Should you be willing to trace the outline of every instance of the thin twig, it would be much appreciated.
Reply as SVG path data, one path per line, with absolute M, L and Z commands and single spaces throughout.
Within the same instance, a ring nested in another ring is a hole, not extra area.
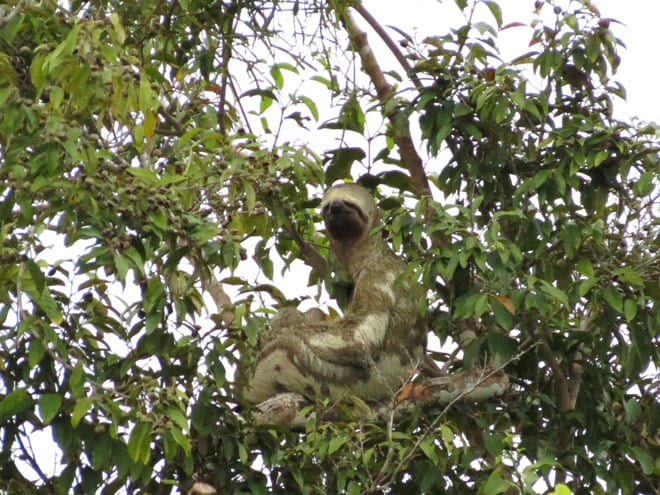
M 425 434 L 420 435 L 414 445 L 406 454 L 390 476 L 390 480 L 376 488 L 380 490 L 383 490 L 393 483 L 395 476 L 408 462 L 411 458 L 418 450 L 421 444 L 430 432 L 434 430 L 438 424 L 445 416 L 452 407 L 459 402 L 469 394 L 475 390 L 483 383 L 492 377 L 502 372 L 507 365 L 518 360 L 533 348 L 533 346 L 519 353 L 512 357 L 500 367 L 494 369 L 477 381 L 447 404 L 439 414 L 428 427 Z
M 180 137 L 185 133 L 185 131 L 179 122 L 161 105 L 158 109 L 158 113 L 173 127 L 175 128 L 177 134 L 176 135 Z

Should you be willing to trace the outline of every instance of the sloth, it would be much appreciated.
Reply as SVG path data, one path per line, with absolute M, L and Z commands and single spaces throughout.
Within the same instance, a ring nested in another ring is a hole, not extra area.
M 378 231 L 381 221 L 377 206 L 368 191 L 359 185 L 345 184 L 329 188 L 321 201 L 322 213 L 332 252 L 347 271 L 354 286 L 352 297 L 341 319 L 327 321 L 317 313 L 301 313 L 289 307 L 286 314 L 274 317 L 275 323 L 261 342 L 253 369 L 249 374 L 243 396 L 248 402 L 256 404 L 282 392 L 295 392 L 312 401 L 327 399 L 335 401 L 346 395 L 355 396 L 369 402 L 378 401 L 392 396 L 408 379 L 411 370 L 423 362 L 426 342 L 426 334 L 419 308 L 423 295 L 418 284 L 407 275 L 405 263 L 394 254 Z

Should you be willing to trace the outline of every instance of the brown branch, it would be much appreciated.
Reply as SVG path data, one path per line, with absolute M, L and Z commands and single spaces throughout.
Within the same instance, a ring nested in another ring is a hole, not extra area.
M 166 121 L 168 123 L 176 130 L 176 136 L 182 136 L 185 132 L 185 131 L 179 122 L 178 122 L 162 105 L 158 107 L 158 112 Z
M 349 11 L 345 9 L 338 13 L 347 31 L 354 50 L 359 54 L 364 72 L 368 75 L 375 87 L 377 96 L 382 106 L 386 108 L 394 94 L 394 89 L 388 82 L 367 40 L 367 35 L 359 29 Z M 423 162 L 416 149 L 410 135 L 410 129 L 407 123 L 398 122 L 398 118 L 401 114 L 401 109 L 396 107 L 390 111 L 386 115 L 395 131 L 393 138 L 398 147 L 402 165 L 410 174 L 412 188 L 418 197 L 430 196 L 431 192 L 428 180 L 423 166 Z M 403 127 L 399 132 L 395 132 L 399 127 Z
M 555 379 L 557 391 L 560 399 L 559 402 L 560 412 L 566 412 L 574 409 L 574 404 L 571 399 L 571 395 L 569 389 L 568 381 L 564 372 L 554 356 L 552 350 L 549 345 L 546 335 L 540 331 L 536 333 L 539 340 L 539 347 L 543 357 L 550 367 L 553 373 Z
M 417 89 L 422 89 L 422 83 L 412 71 L 412 67 L 409 65 L 407 60 L 396 44 L 380 24 L 362 4 L 359 3 L 353 6 L 353 7 L 361 16 L 374 30 L 389 49 L 405 71 Z
M 539 344 L 543 357 L 547 362 L 551 369 L 555 378 L 559 397 L 560 398 L 559 405 L 562 412 L 574 411 L 581 384 L 582 368 L 578 361 L 582 358 L 582 352 L 578 349 L 567 358 L 570 363 L 566 371 L 561 367 L 555 358 L 549 345 L 546 336 L 540 336 Z

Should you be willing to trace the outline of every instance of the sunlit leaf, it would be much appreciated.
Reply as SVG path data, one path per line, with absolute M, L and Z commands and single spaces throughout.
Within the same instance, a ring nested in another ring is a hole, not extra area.
M 151 437 L 152 427 L 149 423 L 143 422 L 138 422 L 133 429 L 130 435 L 127 446 L 129 455 L 134 462 L 144 464 L 149 460 L 151 453 L 150 444 L 151 446 Z
M 73 410 L 71 414 L 71 426 L 75 428 L 79 425 L 80 421 L 84 418 L 89 411 L 93 403 L 93 399 L 90 397 L 84 397 L 77 400 L 74 406 Z

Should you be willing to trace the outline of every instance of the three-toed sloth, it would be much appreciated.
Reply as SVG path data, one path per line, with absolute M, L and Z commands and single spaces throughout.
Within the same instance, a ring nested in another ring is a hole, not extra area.
M 393 395 L 407 379 L 411 370 L 422 363 L 426 342 L 426 333 L 420 313 L 421 289 L 406 271 L 404 263 L 395 255 L 377 230 L 381 222 L 378 208 L 370 194 L 361 186 L 349 184 L 331 187 L 322 198 L 321 208 L 331 248 L 339 262 L 346 268 L 354 286 L 353 295 L 342 318 L 330 322 L 298 313 L 281 318 L 266 336 L 247 381 L 244 397 L 248 402 L 259 403 L 281 392 L 295 392 L 312 401 L 327 398 L 333 401 L 345 395 L 357 396 L 366 401 L 377 401 Z

